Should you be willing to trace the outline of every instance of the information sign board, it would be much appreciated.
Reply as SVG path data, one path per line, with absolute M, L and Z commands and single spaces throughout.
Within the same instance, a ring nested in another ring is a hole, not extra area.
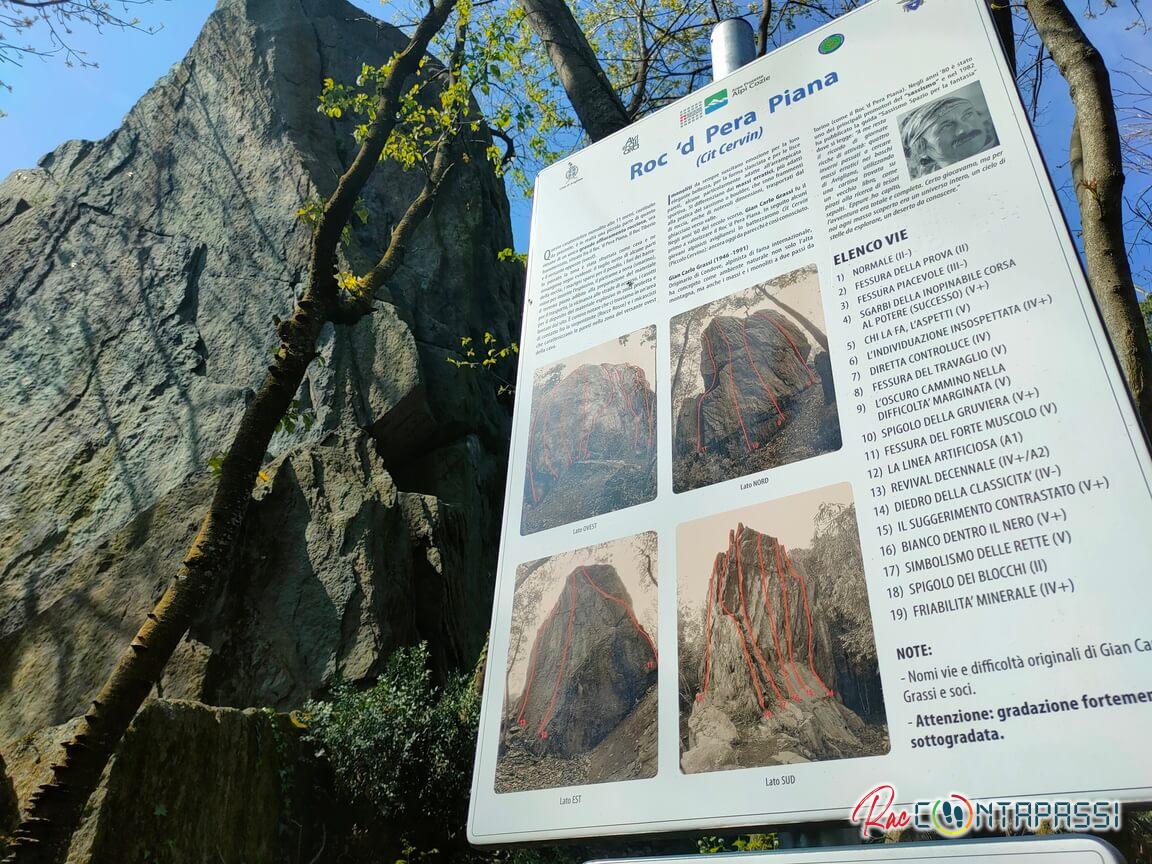
M 961 793 L 967 801 L 1008 796 L 1152 798 L 1152 751 L 1143 743 L 1152 717 L 1152 530 L 1149 455 L 982 0 L 876 0 L 541 173 L 537 182 L 509 481 L 469 828 L 474 843 L 493 843 L 844 818 L 868 790 L 890 783 L 900 803 Z

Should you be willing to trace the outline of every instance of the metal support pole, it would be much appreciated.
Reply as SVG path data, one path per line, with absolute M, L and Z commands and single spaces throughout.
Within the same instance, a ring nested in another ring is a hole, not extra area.
M 751 25 L 743 18 L 730 18 L 716 23 L 711 32 L 711 47 L 712 73 L 714 81 L 724 77 L 755 59 L 756 53 L 755 39 Z

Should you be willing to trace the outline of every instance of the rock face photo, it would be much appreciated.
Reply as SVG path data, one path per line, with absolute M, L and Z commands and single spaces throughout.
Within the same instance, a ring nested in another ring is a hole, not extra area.
M 656 774 L 656 689 L 658 665 L 656 642 L 656 578 L 655 533 L 650 533 L 528 563 L 519 568 L 509 652 L 508 680 L 496 788 L 497 793 L 650 777 Z
M 850 487 L 843 484 L 683 525 L 679 532 L 680 624 L 681 768 L 687 773 L 821 761 L 881 754 L 889 750 L 885 711 L 876 660 L 874 639 Z
M 674 317 L 671 324 L 672 399 L 675 408 L 674 491 L 681 492 L 761 471 L 839 449 L 841 441 L 816 269 L 812 265 Z
M 521 533 L 528 534 L 650 501 L 656 494 L 655 326 L 597 346 L 539 371 L 534 382 Z

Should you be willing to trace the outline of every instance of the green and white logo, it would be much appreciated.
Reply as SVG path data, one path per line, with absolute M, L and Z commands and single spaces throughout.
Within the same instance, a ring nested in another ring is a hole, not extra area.
M 704 114 L 709 114 L 724 107 L 728 104 L 728 93 L 727 89 L 723 89 L 705 98 L 704 103 Z

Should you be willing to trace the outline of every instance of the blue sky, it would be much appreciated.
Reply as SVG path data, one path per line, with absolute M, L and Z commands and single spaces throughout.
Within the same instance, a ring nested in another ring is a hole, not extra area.
M 113 130 L 138 98 L 188 50 L 215 3 L 210 0 L 160 0 L 140 11 L 143 24 L 163 25 L 153 36 L 131 31 L 108 30 L 98 34 L 85 29 L 76 32 L 72 43 L 100 68 L 68 68 L 57 58 L 27 60 L 21 68 L 0 64 L 0 79 L 12 88 L 11 92 L 0 90 L 0 106 L 9 116 L 0 119 L 0 178 L 17 168 L 33 166 L 42 155 L 69 138 L 99 139 Z M 1077 220 L 1067 176 L 1067 145 L 1072 116 L 1066 85 L 1054 70 L 1049 71 L 1041 101 L 1043 107 L 1036 131 L 1073 228 Z M 1124 6 L 1083 23 L 1113 70 L 1123 64 L 1123 58 L 1146 58 L 1151 37 L 1139 28 L 1128 28 L 1132 17 Z M 513 201 L 513 225 L 518 249 L 527 249 L 529 206 L 525 201 Z M 357 0 L 357 5 L 384 17 L 388 10 L 372 0 Z M 1132 262 L 1136 271 L 1152 269 L 1152 255 L 1145 253 Z M 1129 185 L 1144 188 L 1152 177 L 1129 176 Z M 1075 9 L 1084 0 L 1072 0 Z

